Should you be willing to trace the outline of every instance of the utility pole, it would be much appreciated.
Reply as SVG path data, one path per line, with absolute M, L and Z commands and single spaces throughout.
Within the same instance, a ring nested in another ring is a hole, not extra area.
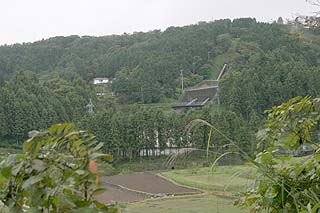
M 208 51 L 208 56 L 207 54 L 208 59 L 207 59 L 209 62 L 211 51 Z
M 197 63 L 193 62 L 192 65 L 192 69 L 193 75 L 195 72 L 195 64 Z
M 184 90 L 184 81 L 183 77 L 184 79 L 183 74 L 183 70 L 182 69 L 180 70 L 181 76 L 181 82 L 182 94 Z
M 144 104 L 144 100 L 143 91 L 143 87 L 141 87 L 140 90 L 141 96 L 142 104 Z
M 219 86 L 217 89 L 218 101 L 217 99 L 218 103 L 219 107 L 220 105 L 220 99 L 219 95 L 220 97 L 219 90 Z

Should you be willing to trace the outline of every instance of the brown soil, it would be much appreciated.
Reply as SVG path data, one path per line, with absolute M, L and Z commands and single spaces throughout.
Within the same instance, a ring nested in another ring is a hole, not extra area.
M 105 203 L 123 202 L 127 202 L 140 201 L 144 200 L 150 197 L 140 194 L 124 191 L 121 190 L 113 187 L 107 186 L 107 191 L 102 194 L 97 196 L 97 198 L 100 202 Z
M 107 191 L 97 197 L 99 201 L 104 203 L 121 202 L 128 202 L 139 201 L 144 200 L 148 198 L 167 195 L 177 195 L 195 193 L 200 192 L 196 190 L 184 187 L 178 186 L 160 177 L 150 173 L 134 173 L 136 174 L 120 175 L 105 177 L 101 177 L 101 184 L 107 188 Z
M 131 189 L 135 190 L 149 193 L 154 194 L 164 194 L 171 195 L 186 194 L 199 192 L 199 191 L 192 189 L 184 187 L 178 186 L 160 177 L 150 173 L 137 173 L 133 174 L 123 175 L 118 175 L 109 177 L 105 177 L 103 181 L 116 185 L 118 185 Z

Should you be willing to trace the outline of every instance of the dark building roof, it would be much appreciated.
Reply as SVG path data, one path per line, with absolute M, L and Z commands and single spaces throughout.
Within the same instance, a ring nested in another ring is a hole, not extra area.
M 217 80 L 209 80 L 203 81 L 195 86 L 187 90 L 185 90 L 179 100 L 180 101 L 171 107 L 177 111 L 184 111 L 190 108 L 199 108 L 203 107 L 206 103 L 214 102 L 217 97 L 218 97 L 219 81 L 227 71 L 227 64 L 224 64 L 220 72 Z
M 185 91 L 180 99 L 180 101 L 171 107 L 179 111 L 184 111 L 185 109 L 192 108 L 199 108 L 203 107 L 206 103 L 213 101 L 215 97 L 217 94 L 218 87 L 207 87 L 209 88 L 204 88 L 188 90 Z
M 201 103 L 206 101 L 207 99 L 212 100 L 216 94 L 218 88 L 216 87 L 209 87 L 207 88 L 202 88 L 191 90 L 189 90 L 185 91 L 179 102 L 182 103 L 188 103 L 194 100 L 194 102 Z

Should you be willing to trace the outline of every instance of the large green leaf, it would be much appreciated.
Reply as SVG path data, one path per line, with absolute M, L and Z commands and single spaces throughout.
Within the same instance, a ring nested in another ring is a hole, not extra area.
M 33 158 L 36 157 L 39 152 L 40 149 L 42 145 L 42 141 L 41 140 L 37 138 L 37 140 L 33 140 L 27 141 L 23 144 L 23 151 L 31 155 Z
M 36 183 L 41 181 L 42 179 L 43 181 L 43 177 L 37 176 L 32 176 L 24 182 L 22 186 L 22 190 L 23 189 L 27 188 Z
M 111 161 L 112 160 L 112 156 L 108 154 L 96 153 L 94 153 L 89 156 L 90 160 L 94 160 L 98 158 L 101 158 L 107 161 Z
M 7 180 L 7 178 L 6 178 L 2 175 L 0 175 L 0 188 L 3 188 Z
M 34 159 L 32 162 L 32 168 L 37 171 L 40 172 L 44 171 L 47 167 L 46 166 L 44 162 L 38 159 Z
M 12 167 L 12 172 L 11 170 L 12 175 L 16 176 L 21 170 L 23 167 L 24 166 L 24 162 L 22 160 L 21 162 L 17 164 Z
M 11 172 L 12 168 L 11 166 L 6 166 L 8 167 L 3 167 L 1 170 L 1 175 L 6 178 L 9 178 L 11 176 Z
M 105 192 L 107 190 L 104 188 L 98 188 L 96 189 L 92 192 L 92 196 L 96 196 L 101 194 Z
M 107 211 L 108 210 L 108 206 L 98 201 L 94 201 L 95 204 L 98 209 Z

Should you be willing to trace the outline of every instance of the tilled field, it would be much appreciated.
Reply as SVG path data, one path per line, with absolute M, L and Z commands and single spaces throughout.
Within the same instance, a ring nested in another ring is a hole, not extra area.
M 200 191 L 184 187 L 178 186 L 156 175 L 149 173 L 136 173 L 134 174 L 123 175 L 119 175 L 108 177 L 101 178 L 103 183 L 104 182 L 108 190 L 103 194 L 98 196 L 99 200 L 105 203 L 113 202 L 127 202 L 138 201 L 153 197 L 156 197 L 168 195 L 177 195 L 197 193 Z
M 129 202 L 140 201 L 150 198 L 151 196 L 139 194 L 128 191 L 124 191 L 119 189 L 111 186 L 107 186 L 107 191 L 97 197 L 98 200 L 103 203 L 125 202 Z

